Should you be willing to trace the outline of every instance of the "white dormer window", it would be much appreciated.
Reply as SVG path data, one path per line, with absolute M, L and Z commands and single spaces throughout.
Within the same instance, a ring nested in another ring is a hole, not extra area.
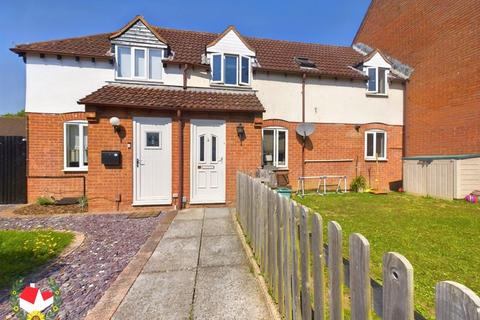
M 161 81 L 162 76 L 163 62 L 162 64 L 163 49 L 144 48 L 121 46 L 116 46 L 116 79 L 137 80 Z
M 251 71 L 251 60 L 248 56 L 228 54 L 215 53 L 211 55 L 211 79 L 212 83 L 215 83 L 233 86 L 242 85 L 250 85 Z
M 376 67 L 368 67 L 367 70 L 368 77 L 367 88 L 368 93 L 373 94 L 387 95 L 387 82 L 388 68 Z

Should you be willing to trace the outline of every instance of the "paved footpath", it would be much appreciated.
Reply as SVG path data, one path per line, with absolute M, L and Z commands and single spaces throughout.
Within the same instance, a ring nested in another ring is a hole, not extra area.
M 112 319 L 269 319 L 270 315 L 264 298 L 253 275 L 228 208 L 196 208 L 184 210 L 179 212 L 114 315 Z

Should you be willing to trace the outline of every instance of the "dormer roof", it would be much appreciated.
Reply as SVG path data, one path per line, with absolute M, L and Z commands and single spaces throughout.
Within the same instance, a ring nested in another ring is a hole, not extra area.
M 233 33 L 235 36 L 237 38 L 242 42 L 246 49 L 250 50 L 251 51 L 250 55 L 253 56 L 255 55 L 255 50 L 244 38 L 232 24 L 231 26 L 230 26 L 226 29 L 214 40 L 206 45 L 207 51 L 212 48 L 216 46 L 218 44 L 226 37 L 230 34 Z
M 164 44 L 168 44 L 166 40 L 160 35 L 156 29 L 151 26 L 150 25 L 144 18 L 143 16 L 138 15 L 134 18 L 122 28 L 118 31 L 114 33 L 109 36 L 110 40 L 113 40 L 119 37 L 120 37 L 133 27 L 135 25 L 139 22 L 143 24 L 157 39 L 158 40 Z

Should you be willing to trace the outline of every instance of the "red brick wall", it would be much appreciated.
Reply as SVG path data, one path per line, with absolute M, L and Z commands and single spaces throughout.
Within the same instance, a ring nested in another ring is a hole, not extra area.
M 389 184 L 402 179 L 402 126 L 392 126 L 381 124 L 362 124 L 357 132 L 355 125 L 343 124 L 316 124 L 314 133 L 306 141 L 305 160 L 316 160 L 353 159 L 349 162 L 318 162 L 305 164 L 305 176 L 330 175 L 348 175 L 348 185 L 356 175 L 362 175 L 366 177 L 370 186 L 376 188 L 389 189 Z M 296 134 L 295 129 L 298 124 L 277 120 L 264 120 L 264 127 L 271 126 L 280 126 L 288 129 L 288 164 L 290 185 L 297 190 L 297 178 L 301 175 L 302 155 L 302 145 L 301 140 Z M 369 129 L 381 129 L 387 131 L 387 161 L 379 161 L 378 167 L 376 161 L 364 161 L 364 132 Z M 308 186 L 312 187 L 315 182 L 310 181 Z M 335 183 L 332 179 L 329 183 Z
M 480 153 L 480 72 L 478 58 L 480 50 L 480 4 L 478 0 L 464 0 L 460 1 L 442 0 L 438 1 L 428 0 L 374 0 L 353 43 L 361 42 L 380 49 L 406 63 L 413 66 L 415 70 L 407 87 L 407 103 L 405 125 L 406 134 L 405 141 L 406 155 L 456 154 L 471 153 Z
M 83 113 L 72 113 L 56 115 L 50 114 L 45 114 L 29 113 L 27 116 L 27 155 L 27 177 L 27 194 L 28 202 L 34 202 L 39 196 L 52 196 L 57 199 L 68 196 L 77 197 L 82 196 L 83 190 L 83 178 L 67 178 L 74 176 L 86 176 L 85 173 L 73 172 L 64 172 L 64 142 L 63 138 L 64 132 L 64 122 L 74 120 L 85 120 Z M 60 179 L 42 178 L 48 176 L 65 177 Z

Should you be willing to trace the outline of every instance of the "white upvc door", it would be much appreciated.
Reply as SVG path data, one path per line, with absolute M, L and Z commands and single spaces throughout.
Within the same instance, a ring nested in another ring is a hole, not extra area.
M 226 128 L 225 121 L 221 120 L 191 120 L 191 152 L 190 156 L 191 176 L 191 197 L 190 202 L 195 204 L 216 203 L 225 203 L 225 172 L 226 156 L 225 152 L 226 148 Z
M 172 153 L 171 118 L 136 117 L 133 119 L 134 129 L 134 156 L 133 161 L 134 183 L 133 187 L 134 195 L 134 205 L 150 205 L 171 204 L 172 200 Z

